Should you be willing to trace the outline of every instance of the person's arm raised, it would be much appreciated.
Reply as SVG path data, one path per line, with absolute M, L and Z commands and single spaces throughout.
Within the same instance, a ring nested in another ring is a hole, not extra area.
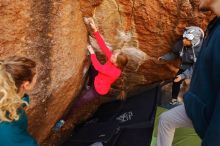
M 94 35 L 97 42 L 99 46 L 102 51 L 106 56 L 109 60 L 110 59 L 112 55 L 112 53 L 106 45 L 104 41 L 100 35 L 98 31 L 93 33 L 95 34 Z
M 93 29 L 93 33 L 98 44 L 103 53 L 107 56 L 108 59 L 110 59 L 110 58 L 112 54 L 112 53 L 106 45 L 103 39 L 98 31 L 98 30 L 95 24 L 93 19 L 92 18 L 88 18 L 89 23 L 92 29 Z
M 92 63 L 92 64 L 96 70 L 101 72 L 105 69 L 103 69 L 103 65 L 99 62 L 97 58 L 93 48 L 91 48 L 93 47 L 89 45 L 88 47 L 87 45 L 87 49 L 89 50 Z

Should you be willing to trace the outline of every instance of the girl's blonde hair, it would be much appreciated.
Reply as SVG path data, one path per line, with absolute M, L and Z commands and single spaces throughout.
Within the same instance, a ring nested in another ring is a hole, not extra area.
M 29 59 L 24 57 L 12 56 L 13 57 L 9 57 L 4 60 L 0 60 L 0 122 L 5 121 L 9 122 L 18 120 L 19 119 L 19 115 L 18 111 L 20 107 L 21 108 L 23 104 L 27 104 L 27 102 L 23 101 L 19 96 L 18 94 L 20 87 L 24 81 L 29 81 L 31 82 L 35 74 L 35 70 L 36 64 L 35 62 Z

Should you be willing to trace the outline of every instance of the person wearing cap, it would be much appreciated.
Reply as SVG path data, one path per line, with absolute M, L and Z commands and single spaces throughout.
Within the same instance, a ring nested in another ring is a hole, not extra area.
M 211 11 L 217 15 L 209 24 L 207 28 L 201 49 L 197 60 L 195 64 L 193 73 L 189 89 L 184 95 L 184 104 L 178 106 L 162 114 L 159 119 L 158 133 L 157 142 L 157 146 L 171 146 L 175 132 L 175 128 L 194 128 L 196 132 L 202 141 L 201 146 L 219 146 L 220 142 L 219 137 L 220 139 L 220 8 L 220 0 L 200 0 L 200 10 Z
M 202 42 L 203 42 L 204 34 L 203 30 L 199 27 L 195 26 L 189 26 L 191 27 L 186 27 L 186 28 L 181 39 L 178 41 L 172 49 L 172 51 L 158 58 L 159 61 L 170 61 L 175 59 L 179 57 L 181 59 L 181 63 L 179 67 L 179 71 L 177 72 L 176 77 L 173 82 L 172 91 L 172 97 L 170 100 L 169 104 L 174 106 L 180 104 L 177 99 L 180 89 L 180 87 L 184 79 L 190 79 L 192 75 L 193 71 L 193 66 L 197 59 L 201 46 Z

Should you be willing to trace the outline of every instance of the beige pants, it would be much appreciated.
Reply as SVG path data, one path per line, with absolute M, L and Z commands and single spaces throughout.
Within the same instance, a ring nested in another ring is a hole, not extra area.
M 158 133 L 157 140 L 157 146 L 172 146 L 172 143 L 175 131 L 176 128 L 180 128 L 184 127 L 191 128 L 193 127 L 191 120 L 188 117 L 186 113 L 184 105 L 180 105 L 162 114 L 161 115 L 159 119 Z

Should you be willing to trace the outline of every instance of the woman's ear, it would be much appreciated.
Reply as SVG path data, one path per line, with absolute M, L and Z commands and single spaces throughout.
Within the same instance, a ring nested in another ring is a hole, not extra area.
M 28 81 L 24 81 L 21 86 L 22 90 L 26 91 L 29 90 L 30 86 L 30 82 Z
M 18 94 L 22 97 L 23 97 L 24 93 L 29 90 L 30 86 L 30 82 L 28 81 L 23 81 L 23 82 L 20 86 L 18 92 Z

